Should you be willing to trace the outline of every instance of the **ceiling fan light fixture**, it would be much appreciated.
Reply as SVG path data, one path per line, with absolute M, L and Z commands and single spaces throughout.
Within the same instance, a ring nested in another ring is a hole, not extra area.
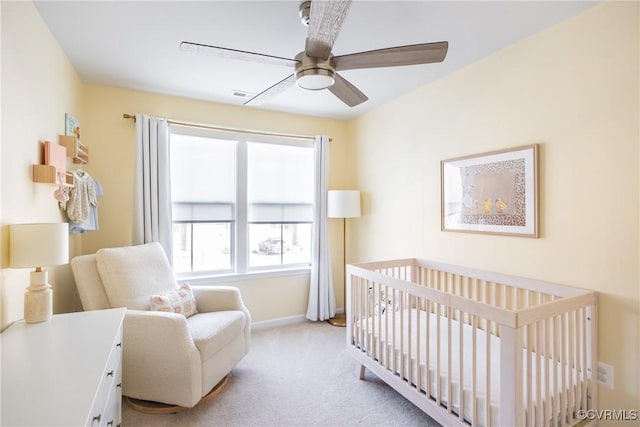
M 329 88 L 335 83 L 334 74 L 331 70 L 320 68 L 313 68 L 300 71 L 296 75 L 297 78 L 296 83 L 300 88 L 308 90 L 320 90 Z

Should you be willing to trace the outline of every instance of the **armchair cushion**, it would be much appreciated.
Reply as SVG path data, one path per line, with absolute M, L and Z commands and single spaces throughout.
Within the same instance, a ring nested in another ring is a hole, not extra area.
M 126 247 L 101 249 L 96 252 L 97 267 L 110 303 L 112 307 L 126 307 L 130 309 L 149 310 L 150 306 L 149 301 L 150 296 L 165 294 L 178 288 L 174 275 L 163 249 L 159 243 L 155 242 L 142 245 Z
M 150 309 L 153 311 L 157 311 L 172 312 L 184 315 L 186 318 L 198 313 L 196 306 L 196 301 L 190 286 L 188 283 L 183 283 L 179 288 L 164 295 L 152 295 L 150 298 Z
M 239 336 L 243 336 L 246 323 L 246 318 L 242 311 L 233 310 L 235 311 L 224 311 L 205 313 L 200 313 L 187 319 L 188 327 L 192 338 L 201 355 L 201 360 L 206 361 L 222 349 Z

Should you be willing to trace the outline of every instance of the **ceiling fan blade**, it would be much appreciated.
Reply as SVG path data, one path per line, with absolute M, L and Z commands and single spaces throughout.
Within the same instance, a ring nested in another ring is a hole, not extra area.
M 368 100 L 368 97 L 352 84 L 335 72 L 334 76 L 335 82 L 329 89 L 332 93 L 350 107 L 356 106 Z
M 259 105 L 264 103 L 281 93 L 295 84 L 296 80 L 295 74 L 292 74 L 264 91 L 258 94 L 243 104 L 246 105 Z
M 274 56 L 251 52 L 214 46 L 184 41 L 180 43 L 180 48 L 184 51 L 206 54 L 228 59 L 242 60 L 256 62 L 295 67 L 300 61 L 293 59 L 283 58 Z
M 410 65 L 434 63 L 441 62 L 445 59 L 448 49 L 448 42 L 444 41 L 443 42 L 427 43 L 395 47 L 351 54 L 334 57 L 336 71 L 366 68 L 388 67 Z
M 350 6 L 352 0 L 337 0 L 329 1 L 313 0 L 311 3 L 308 32 L 305 49 L 305 53 L 309 56 L 317 58 L 328 59 L 330 55 L 335 41 L 339 33 Z

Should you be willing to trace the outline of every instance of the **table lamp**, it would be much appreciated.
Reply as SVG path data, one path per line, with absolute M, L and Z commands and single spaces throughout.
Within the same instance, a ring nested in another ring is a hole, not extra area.
M 48 272 L 42 269 L 43 266 L 51 266 L 64 264 L 68 263 L 68 244 L 69 236 L 67 223 L 42 223 L 38 224 L 16 224 L 10 225 L 10 268 L 36 268 L 31 273 L 29 287 L 25 290 L 24 303 L 24 318 L 26 323 L 36 323 L 49 320 L 52 315 L 52 291 L 48 281 Z
M 361 217 L 360 191 L 354 190 L 329 190 L 327 196 L 327 217 L 332 218 L 343 218 L 343 266 L 345 270 L 343 288 L 344 313 L 335 314 L 337 315 L 329 320 L 329 323 L 335 326 L 346 326 L 346 309 L 347 311 L 346 291 L 346 218 Z

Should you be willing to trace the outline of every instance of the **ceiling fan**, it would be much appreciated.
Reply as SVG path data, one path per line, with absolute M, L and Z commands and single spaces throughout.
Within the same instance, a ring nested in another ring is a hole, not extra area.
M 299 8 L 301 20 L 308 28 L 305 49 L 292 59 L 186 41 L 181 42 L 180 46 L 183 50 L 210 54 L 220 57 L 281 65 L 294 68 L 294 73 L 246 101 L 244 105 L 256 105 L 267 101 L 290 87 L 295 83 L 301 88 L 309 90 L 319 90 L 328 89 L 349 107 L 357 106 L 368 99 L 366 95 L 340 75 L 337 71 L 367 68 L 388 67 L 443 62 L 449 46 L 447 41 L 400 46 L 338 56 L 332 55 L 332 48 L 351 4 L 351 0 L 316 1 L 303 1 Z

